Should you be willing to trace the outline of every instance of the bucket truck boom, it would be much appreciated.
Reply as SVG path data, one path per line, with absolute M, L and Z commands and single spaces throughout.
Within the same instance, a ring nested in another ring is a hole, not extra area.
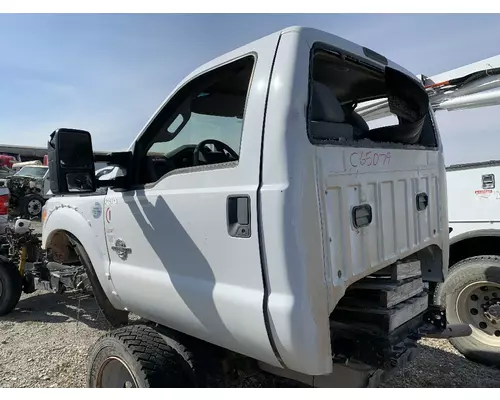
M 500 104 L 500 54 L 492 57 L 430 77 L 423 75 L 418 76 L 427 90 L 433 111 L 447 110 L 451 111 L 491 106 Z M 387 100 L 383 99 L 365 103 L 356 110 L 365 120 L 369 121 L 389 116 L 390 112 Z

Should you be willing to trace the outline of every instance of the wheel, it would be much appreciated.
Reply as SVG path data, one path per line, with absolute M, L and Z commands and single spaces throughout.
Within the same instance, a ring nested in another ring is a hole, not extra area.
M 42 208 L 46 200 L 41 196 L 37 194 L 30 194 L 23 199 L 22 206 L 22 212 L 23 216 L 30 219 L 32 218 L 36 218 L 40 217 L 42 212 Z
M 194 375 L 189 365 L 171 346 L 167 345 L 161 336 L 152 328 L 145 325 L 134 325 L 121 328 L 104 335 L 93 345 L 89 353 L 87 376 L 87 387 L 96 388 L 181 388 L 194 387 Z
M 12 311 L 19 301 L 22 291 L 22 278 L 16 266 L 10 262 L 7 258 L 0 256 L 0 316 L 6 315 Z
M 472 333 L 469 337 L 451 338 L 450 341 L 455 348 L 467 358 L 473 361 L 487 365 L 500 365 L 500 256 L 481 256 L 467 259 L 456 264 L 451 268 L 447 279 L 436 287 L 435 298 L 436 304 L 446 306 L 447 319 L 449 323 L 468 323 L 472 329 Z

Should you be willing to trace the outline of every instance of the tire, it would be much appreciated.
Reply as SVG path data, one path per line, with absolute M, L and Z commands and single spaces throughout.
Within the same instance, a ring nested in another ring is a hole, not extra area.
M 37 194 L 31 194 L 23 198 L 22 203 L 22 208 L 21 212 L 24 218 L 32 219 L 33 218 L 40 218 L 42 213 L 42 208 L 45 203 L 45 199 L 41 196 Z
M 22 278 L 18 270 L 14 264 L 10 262 L 7 258 L 0 256 L 0 317 L 10 313 L 18 303 L 22 292 Z
M 500 287 L 500 256 L 480 256 L 466 259 L 459 262 L 450 268 L 448 276 L 444 283 L 437 284 L 434 296 L 434 303 L 446 306 L 446 312 L 448 323 L 470 323 L 473 332 L 470 336 L 450 339 L 451 344 L 463 355 L 470 360 L 486 365 L 500 365 L 500 337 L 495 337 L 498 331 L 489 338 L 477 323 L 471 321 L 466 309 L 468 305 L 463 301 L 468 298 L 467 291 L 475 287 Z M 479 307 L 485 300 L 484 296 L 479 297 L 477 310 L 474 310 L 475 306 L 470 310 L 470 315 L 482 315 L 483 309 Z M 489 325 L 488 329 L 500 328 L 500 320 L 494 325 Z M 500 289 L 494 292 L 496 296 L 500 296 Z M 474 296 L 475 291 L 470 298 Z M 479 314 L 475 311 L 479 310 Z
M 225 374 L 221 360 L 224 358 L 225 354 L 221 349 L 217 347 L 200 340 L 181 333 L 165 327 L 156 326 L 155 330 L 161 335 L 166 344 L 179 354 L 188 365 L 190 370 L 190 373 L 194 378 L 197 387 L 218 387 L 216 388 L 225 387 Z
M 173 348 L 166 344 L 162 337 L 152 328 L 145 325 L 134 325 L 121 328 L 103 336 L 90 348 L 87 372 L 87 387 L 93 388 L 100 387 L 127 387 L 150 388 L 186 388 L 195 387 L 194 374 L 189 365 Z M 127 370 L 125 374 L 120 377 L 119 371 Z M 128 378 L 131 385 L 124 385 Z

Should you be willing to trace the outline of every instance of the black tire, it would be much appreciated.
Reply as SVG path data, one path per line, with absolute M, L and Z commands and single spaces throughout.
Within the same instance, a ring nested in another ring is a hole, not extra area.
M 225 375 L 221 361 L 225 355 L 222 349 L 208 343 L 165 327 L 157 326 L 156 330 L 162 337 L 166 344 L 179 354 L 188 365 L 197 387 L 225 387 Z M 154 323 L 149 323 L 150 326 Z
M 22 199 L 22 208 L 21 213 L 23 217 L 29 219 L 36 218 L 40 218 L 42 213 L 42 208 L 45 203 L 45 199 L 41 195 L 35 194 L 31 194 L 26 196 Z
M 445 282 L 437 285 L 434 295 L 434 303 L 446 306 L 446 312 L 448 323 L 453 324 L 462 322 L 457 310 L 457 300 L 462 289 L 471 284 L 483 281 L 500 284 L 500 257 L 496 256 L 479 256 L 466 259 L 457 263 L 450 268 L 448 276 Z M 492 346 L 482 342 L 478 339 L 477 328 L 473 326 L 473 332 L 471 336 L 450 339 L 451 344 L 463 355 L 470 360 L 476 362 L 486 365 L 500 365 L 500 337 L 499 340 L 499 346 Z M 448 297 L 449 303 L 446 302 Z
M 129 314 L 127 311 L 116 309 L 110 302 L 100 284 L 99 281 L 89 257 L 83 246 L 74 238 L 70 238 L 70 240 L 75 247 L 76 252 L 85 268 L 87 275 L 92 287 L 92 292 L 95 299 L 106 319 L 112 326 L 116 328 L 124 326 L 128 324 L 128 318 Z
M 10 262 L 7 258 L 0 256 L 0 317 L 10 313 L 18 303 L 22 292 L 22 278 L 18 270 L 14 264 Z
M 171 347 L 167 345 L 161 336 L 152 328 L 145 325 L 133 325 L 118 329 L 103 336 L 91 347 L 89 354 L 87 373 L 87 387 L 92 388 L 106 386 L 101 383 L 101 378 L 105 373 L 110 364 L 110 360 L 117 359 L 126 366 L 131 377 L 134 381 L 134 386 L 141 388 L 184 388 L 195 387 L 194 375 L 188 363 Z

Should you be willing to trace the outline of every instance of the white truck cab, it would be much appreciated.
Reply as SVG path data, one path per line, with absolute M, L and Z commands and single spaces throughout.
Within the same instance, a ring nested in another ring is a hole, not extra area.
M 261 369 L 317 386 L 349 385 L 339 367 L 361 376 L 355 385 L 372 385 L 375 371 L 386 371 L 397 360 L 407 360 L 412 352 L 407 342 L 432 331 L 436 335 L 444 330 L 441 311 L 429 308 L 424 282 L 443 282 L 448 262 L 448 229 L 445 170 L 442 147 L 424 87 L 410 72 L 368 49 L 317 29 L 291 27 L 257 40 L 205 64 L 182 81 L 152 117 L 125 153 L 111 153 L 106 160 L 117 168 L 96 181 L 89 133 L 84 131 L 61 129 L 53 133 L 49 142 L 49 165 L 53 197 L 46 202 L 43 215 L 43 246 L 61 263 L 73 257 L 66 244 L 70 243 L 89 271 L 97 300 L 112 323 L 126 323 L 128 311 L 152 321 L 170 348 L 176 348 L 159 327 L 257 361 Z M 400 119 L 397 125 L 372 129 L 354 110 L 366 101 L 388 97 L 391 110 Z M 113 373 L 101 350 L 123 336 L 117 334 L 97 343 L 91 355 L 89 386 L 105 386 L 102 376 Z M 191 385 L 194 380 L 185 376 L 178 381 L 140 377 L 133 372 L 140 361 L 130 367 L 132 386 Z M 348 369 L 357 363 L 367 365 L 367 369 Z M 104 194 L 95 194 L 96 187 L 106 187 Z

